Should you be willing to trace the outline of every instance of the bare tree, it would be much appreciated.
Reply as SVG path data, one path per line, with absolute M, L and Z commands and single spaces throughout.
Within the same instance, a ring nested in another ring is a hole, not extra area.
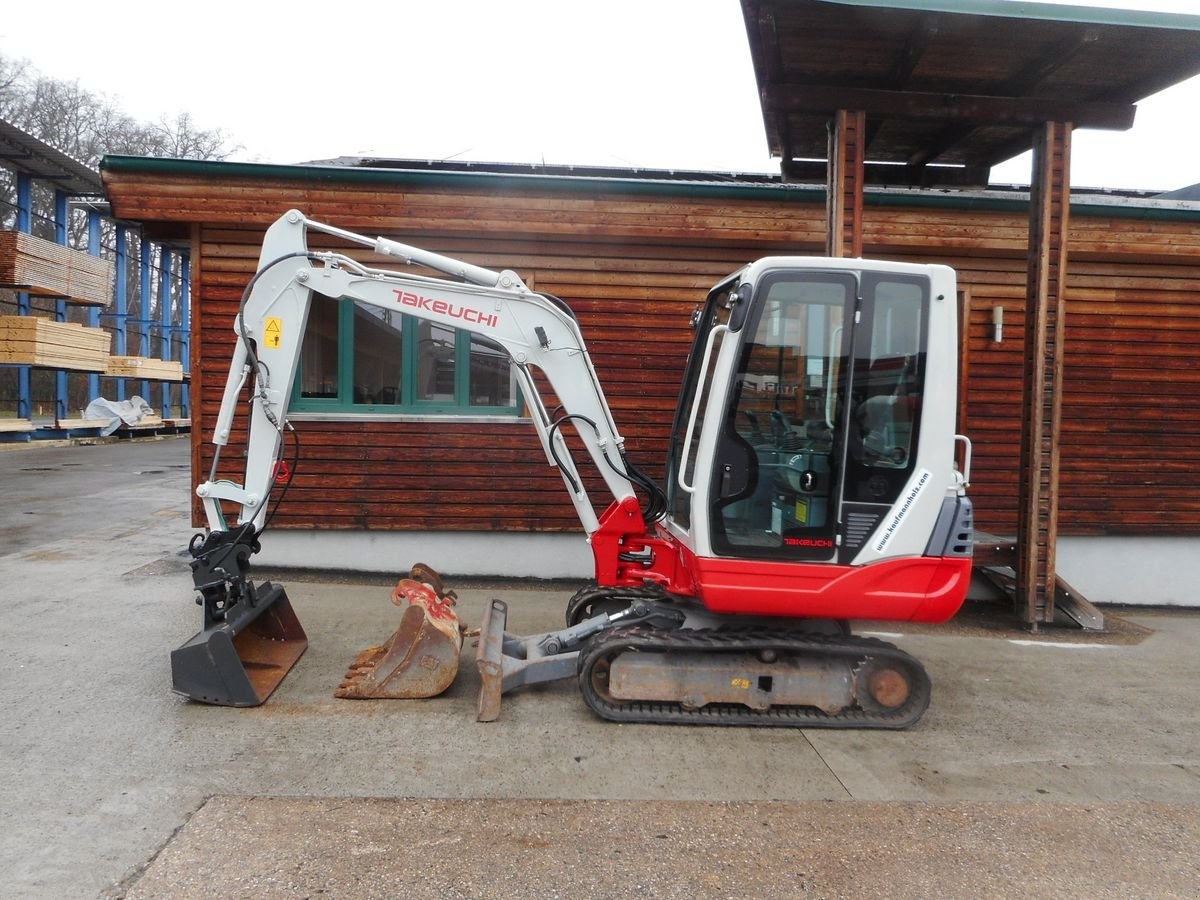
M 153 123 L 138 122 L 128 115 L 108 96 L 87 90 L 79 82 L 56 79 L 37 73 L 26 60 L 13 59 L 0 52 L 0 118 L 5 120 L 84 163 L 94 166 L 105 153 L 202 159 L 224 159 L 236 148 L 229 146 L 228 136 L 219 129 L 198 129 L 189 112 L 181 111 L 174 118 L 164 117 Z
M 67 81 L 40 75 L 27 60 L 13 58 L 0 53 L 0 118 L 79 161 L 95 168 L 104 154 L 222 160 L 235 150 L 222 130 L 198 128 L 186 110 L 152 123 L 138 122 L 127 114 L 110 97 L 87 90 L 77 80 Z M 15 210 L 15 180 L 12 173 L 0 167 L 0 225 L 10 227 Z M 52 219 L 52 192 L 35 191 L 35 218 Z
M 28 65 L 26 61 L 9 58 L 0 53 L 0 116 L 2 116 L 8 99 L 15 91 L 18 84 L 25 76 L 25 71 Z

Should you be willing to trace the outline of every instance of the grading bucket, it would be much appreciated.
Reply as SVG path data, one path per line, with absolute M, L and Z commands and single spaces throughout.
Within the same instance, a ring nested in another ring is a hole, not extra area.
M 240 707 L 256 706 L 264 702 L 282 681 L 308 646 L 307 637 L 282 586 L 273 585 L 268 581 L 250 591 L 248 596 L 228 608 L 222 620 L 216 622 L 206 615 L 204 629 L 171 653 L 173 691 L 197 701 L 217 705 Z

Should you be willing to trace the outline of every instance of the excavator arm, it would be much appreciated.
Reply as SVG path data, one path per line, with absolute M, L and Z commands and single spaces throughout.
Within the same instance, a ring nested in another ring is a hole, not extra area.
M 383 238 L 370 238 L 313 221 L 293 209 L 269 226 L 256 273 L 244 292 L 234 328 L 237 337 L 212 440 L 216 447 L 209 477 L 197 486 L 209 530 L 191 543 L 193 580 L 204 615 L 204 629 L 172 654 L 174 686 L 179 693 L 209 702 L 247 706 L 262 702 L 279 684 L 307 646 L 307 639 L 282 587 L 250 580 L 250 558 L 260 550 L 259 538 L 269 522 L 270 494 L 281 471 L 288 412 L 313 295 L 345 302 L 357 301 L 481 336 L 505 351 L 549 463 L 558 468 L 596 559 L 597 582 L 640 581 L 650 573 L 660 539 L 647 535 L 647 527 L 662 508 L 658 488 L 631 466 L 573 314 L 560 300 L 533 292 L 511 271 L 496 272 Z M 434 269 L 455 280 L 368 267 L 343 253 L 309 250 L 307 236 L 312 230 L 371 248 L 378 254 Z M 244 477 L 240 483 L 217 477 L 221 452 L 233 437 L 235 419 L 247 382 L 250 386 Z M 562 430 L 570 423 L 613 498 L 602 515 L 597 515 Z M 643 512 L 634 488 L 635 480 L 652 498 Z M 457 650 L 443 654 L 457 662 Z M 442 603 L 440 584 L 433 592 Z
M 281 455 L 287 414 L 311 301 L 314 293 L 345 302 L 358 301 L 478 335 L 501 347 L 508 356 L 548 462 L 558 468 L 586 535 L 600 530 L 599 519 L 561 430 L 570 421 L 618 506 L 637 502 L 623 439 L 618 432 L 573 314 L 562 302 L 531 291 L 513 271 L 496 272 L 382 238 L 369 238 L 307 219 L 293 209 L 269 228 L 256 274 L 247 291 L 235 325 L 237 341 L 213 437 L 217 449 L 210 478 L 197 487 L 211 532 L 228 531 L 224 503 L 238 507 L 238 525 L 249 523 L 259 532 L 265 523 L 269 495 Z M 341 253 L 308 251 L 307 232 L 318 231 L 374 248 L 376 253 L 429 267 L 463 281 L 453 281 L 367 267 Z M 248 446 L 243 484 L 215 479 L 221 448 L 229 441 L 242 389 L 251 382 Z M 539 372 L 564 413 L 555 418 L 549 413 Z

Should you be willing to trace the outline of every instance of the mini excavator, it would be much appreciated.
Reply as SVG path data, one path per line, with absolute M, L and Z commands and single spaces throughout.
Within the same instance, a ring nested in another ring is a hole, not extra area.
M 292 209 L 270 226 L 235 322 L 236 342 L 213 438 L 216 449 L 210 477 L 197 487 L 208 525 L 190 544 L 194 582 L 204 614 L 202 630 L 172 654 L 174 690 L 197 701 L 246 707 L 264 702 L 304 651 L 308 640 L 282 587 L 249 578 L 250 558 L 259 550 L 291 425 L 286 417 L 313 295 L 395 311 L 477 336 L 506 357 L 549 464 L 557 468 L 594 554 L 595 579 L 567 602 L 563 629 L 530 637 L 509 634 L 505 602 L 493 599 L 486 607 L 476 654 L 481 679 L 478 718 L 497 718 L 502 694 L 529 684 L 574 677 L 587 706 L 603 719 L 630 722 L 809 727 L 904 728 L 917 721 L 930 703 L 930 681 L 921 662 L 890 643 L 850 633 L 849 620 L 944 622 L 958 610 L 970 584 L 973 544 L 969 441 L 955 433 L 957 352 L 956 289 L 954 271 L 941 265 L 785 256 L 762 258 L 719 281 L 693 315 L 694 342 L 683 373 L 662 488 L 630 462 L 575 317 L 566 302 L 528 288 L 514 271 L 496 272 L 384 238 L 371 238 L 315 221 Z M 451 625 L 454 598 L 433 571 L 417 566 L 392 597 L 406 609 L 402 626 L 387 643 L 360 654 L 342 687 L 343 696 L 432 696 L 454 678 L 462 637 Z M 217 467 L 246 384 L 250 384 L 244 482 L 217 480 Z M 342 252 L 308 250 L 312 231 L 442 274 L 433 277 L 367 266 Z M 571 451 L 582 447 L 612 499 L 597 513 Z

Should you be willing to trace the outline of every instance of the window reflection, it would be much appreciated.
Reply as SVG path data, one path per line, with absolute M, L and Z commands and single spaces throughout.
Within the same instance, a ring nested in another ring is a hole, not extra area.
M 498 344 L 477 336 L 471 336 L 470 348 L 469 401 L 471 406 L 496 407 L 509 407 L 516 405 L 516 387 L 508 355 Z
M 300 397 L 305 398 L 334 398 L 338 396 L 339 350 L 339 302 L 333 299 L 317 295 L 313 299 L 310 309 L 307 328 L 301 350 Z
M 403 317 L 399 312 L 383 309 L 357 301 L 354 305 L 354 403 L 374 405 L 379 404 L 391 405 L 399 402 L 402 388 L 403 334 Z
M 368 407 L 420 410 L 431 407 L 440 412 L 457 408 L 519 411 L 519 394 L 507 353 L 496 342 L 360 301 L 347 303 L 317 295 L 313 297 L 306 333 L 302 342 L 297 392 L 297 410 L 303 410 L 305 400 L 318 401 L 312 409 Z

